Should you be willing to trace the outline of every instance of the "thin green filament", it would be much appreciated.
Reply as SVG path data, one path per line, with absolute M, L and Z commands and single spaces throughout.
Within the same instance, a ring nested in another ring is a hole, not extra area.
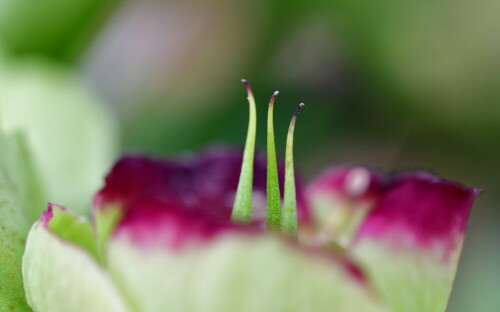
M 300 111 L 305 106 L 302 102 L 297 108 L 294 113 L 289 127 L 286 144 L 285 167 L 284 203 L 283 216 L 281 227 L 282 231 L 294 236 L 297 234 L 298 225 L 297 216 L 297 208 L 296 191 L 293 158 L 293 144 L 294 130 L 297 117 Z
M 257 118 L 256 115 L 256 104 L 250 84 L 246 80 L 241 79 L 247 90 L 249 106 L 249 122 L 241 170 L 239 182 L 236 194 L 231 217 L 232 221 L 243 223 L 248 223 L 251 221 L 252 211 L 252 198 L 253 176 L 254 154 L 255 147 L 256 129 Z
M 270 99 L 268 111 L 267 130 L 267 203 L 267 212 L 266 221 L 269 228 L 279 229 L 281 221 L 281 201 L 279 184 L 275 145 L 273 119 L 273 111 L 275 99 L 279 92 L 275 91 Z

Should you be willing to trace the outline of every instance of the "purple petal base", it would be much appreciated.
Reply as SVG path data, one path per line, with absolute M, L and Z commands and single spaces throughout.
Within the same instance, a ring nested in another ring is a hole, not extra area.
M 230 221 L 233 202 L 238 183 L 242 159 L 241 149 L 221 148 L 210 148 L 198 155 L 176 159 L 157 160 L 141 156 L 126 156 L 117 163 L 107 177 L 105 187 L 94 197 L 94 209 L 104 209 L 109 204 L 118 204 L 123 210 L 123 218 L 118 226 L 118 231 L 122 227 L 126 227 L 143 242 L 146 237 L 155 237 L 168 226 L 172 226 L 169 231 L 176 234 L 168 239 L 176 245 L 185 239 L 180 236 L 190 237 L 191 235 L 209 237 L 220 229 L 231 228 Z M 264 228 L 266 211 L 266 158 L 257 154 L 254 165 L 254 195 L 252 228 Z M 299 181 L 297 181 L 298 217 L 301 224 L 308 223 L 310 219 L 308 210 Z M 279 182 L 283 185 L 283 165 L 279 165 Z M 174 220 L 179 224 L 171 224 Z

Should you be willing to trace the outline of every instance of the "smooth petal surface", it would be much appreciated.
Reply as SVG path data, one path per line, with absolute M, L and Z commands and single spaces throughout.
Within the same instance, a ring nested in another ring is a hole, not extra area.
M 326 198 L 333 210 L 340 210 L 345 215 L 351 215 L 350 210 L 362 209 L 363 216 L 356 221 L 351 239 L 347 247 L 366 267 L 376 286 L 393 311 L 445 311 L 458 262 L 468 216 L 478 190 L 446 181 L 427 173 L 419 172 L 410 172 L 393 176 L 384 176 L 379 173 L 363 168 L 346 167 L 341 170 L 333 170 L 318 179 L 309 190 L 314 211 L 324 214 L 327 209 L 317 204 Z M 365 181 L 352 182 L 348 176 L 364 171 Z
M 29 234 L 23 259 L 23 273 L 24 285 L 28 302 L 33 309 L 38 312 L 98 311 L 125 312 L 130 311 L 105 270 L 97 261 L 92 252 L 92 246 L 95 242 L 90 224 L 86 221 L 78 219 L 66 211 L 56 206 L 51 206 L 32 228 Z
M 257 229 L 221 222 L 206 216 L 194 215 L 162 202 L 142 202 L 140 211 L 131 210 L 132 216 L 125 216 L 117 232 L 110 238 L 107 259 L 111 275 L 136 310 L 145 312 L 164 311 L 212 311 L 216 312 L 233 311 L 245 312 L 308 311 L 385 311 L 377 300 L 360 268 L 350 260 L 333 254 L 302 250 L 295 245 L 271 234 L 267 234 Z M 150 229 L 156 229 L 154 236 Z
M 256 311 L 268 312 L 285 311 L 346 311 L 384 311 L 364 284 L 343 266 L 331 259 L 312 257 L 293 249 L 277 239 L 268 237 L 234 236 L 222 236 L 210 244 L 175 252 L 169 252 L 162 248 L 140 249 L 126 237 L 114 238 L 110 246 L 109 260 L 111 275 L 123 287 L 123 291 L 133 300 L 133 305 L 141 311 L 212 311 L 216 312 L 231 311 L 251 312 Z
M 358 229 L 367 215 L 373 208 L 380 196 L 380 186 L 383 182 L 383 177 L 378 173 L 361 167 L 340 166 L 331 169 L 327 171 L 307 187 L 307 196 L 313 215 L 315 231 L 313 239 L 318 239 L 325 243 L 336 243 L 347 249 L 353 241 L 357 233 Z

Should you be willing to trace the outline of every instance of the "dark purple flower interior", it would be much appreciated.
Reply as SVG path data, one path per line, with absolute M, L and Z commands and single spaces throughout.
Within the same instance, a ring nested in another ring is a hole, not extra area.
M 220 233 L 228 231 L 236 231 L 243 232 L 247 229 L 225 222 L 221 222 L 215 218 L 208 217 L 193 210 L 185 210 L 179 209 L 179 203 L 162 201 L 152 198 L 144 198 L 133 203 L 120 222 L 120 226 L 116 232 L 125 231 L 138 243 L 143 246 L 147 246 L 150 243 L 165 245 L 172 249 L 178 249 L 182 247 L 187 243 L 200 242 L 211 239 Z
M 142 156 L 125 156 L 114 167 L 106 178 L 105 186 L 96 196 L 94 200 L 94 208 L 104 207 L 106 203 L 119 203 L 124 211 L 124 217 L 119 226 L 143 224 L 149 226 L 159 225 L 161 221 L 155 220 L 170 216 L 178 219 L 187 218 L 182 232 L 186 233 L 188 229 L 192 229 L 198 218 L 202 218 L 209 224 L 229 225 L 234 198 L 238 183 L 242 159 L 242 150 L 218 147 L 206 150 L 197 156 L 190 156 L 177 159 L 154 159 Z M 266 163 L 264 155 L 256 155 L 254 166 L 254 201 L 253 226 L 260 227 L 265 224 L 266 198 Z M 297 181 L 298 217 L 301 223 L 309 223 L 309 214 L 299 181 Z M 280 184 L 283 185 L 283 165 L 279 165 Z

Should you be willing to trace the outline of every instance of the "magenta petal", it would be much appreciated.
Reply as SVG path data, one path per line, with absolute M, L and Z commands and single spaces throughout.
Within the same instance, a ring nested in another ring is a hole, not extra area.
M 447 181 L 425 172 L 410 172 L 393 175 L 385 175 L 379 172 L 361 167 L 339 167 L 331 170 L 314 182 L 308 190 L 308 197 L 315 215 L 315 227 L 317 236 L 333 240 L 347 248 L 363 265 L 374 284 L 376 289 L 392 311 L 445 311 L 456 270 L 464 237 L 464 233 L 470 210 L 478 190 Z
M 223 232 L 233 231 L 246 232 L 245 228 L 225 222 L 193 211 L 179 209 L 178 204 L 161 201 L 151 198 L 140 200 L 133 204 L 120 222 L 116 235 L 124 234 L 130 237 L 134 241 L 142 246 L 157 245 L 167 246 L 172 249 L 178 249 L 189 243 L 203 242 L 210 239 Z
M 414 311 L 445 311 L 461 251 L 467 221 L 473 201 L 480 191 L 444 180 L 425 172 L 408 172 L 391 176 L 387 176 L 375 184 L 371 205 L 359 226 L 350 250 L 364 265 L 381 295 L 391 308 L 391 311 L 407 311 L 409 301 Z
M 392 242 L 397 243 L 398 238 L 405 239 L 404 235 L 400 236 L 394 234 L 400 233 L 409 235 L 415 244 L 421 247 L 430 246 L 437 242 L 443 243 L 450 248 L 454 247 L 455 237 L 463 235 L 472 204 L 479 191 L 477 189 L 465 187 L 459 184 L 443 180 L 428 173 L 418 172 L 411 172 L 395 176 L 389 184 L 381 188 L 380 195 L 377 205 L 367 217 L 362 225 L 358 234 L 360 237 L 367 236 L 378 237 L 392 235 Z
M 46 228 L 47 228 L 50 221 L 53 217 L 53 208 L 52 204 L 48 204 L 47 208 L 48 209 L 44 211 L 40 217 L 39 222 Z
M 99 209 L 110 204 L 118 204 L 123 210 L 123 220 L 118 226 L 133 225 L 139 229 L 141 221 L 154 234 L 159 228 L 154 224 L 164 222 L 159 220 L 165 217 L 165 222 L 170 222 L 173 213 L 177 219 L 187 218 L 193 221 L 197 218 L 204 218 L 206 222 L 217 224 L 229 224 L 231 212 L 239 177 L 242 159 L 242 152 L 238 149 L 219 147 L 206 150 L 199 154 L 177 159 L 153 159 L 141 156 L 125 156 L 114 167 L 106 178 L 105 187 L 94 197 L 94 208 Z M 254 166 L 254 186 L 253 223 L 260 226 L 265 223 L 266 199 L 266 166 L 265 157 L 257 155 Z M 303 194 L 298 186 L 299 218 L 300 222 L 308 222 L 309 217 Z M 181 229 L 187 236 L 193 228 L 187 226 Z M 280 182 L 283 183 L 283 166 L 280 166 Z
M 430 246 L 437 242 L 453 249 L 457 236 L 463 236 L 471 207 L 475 198 L 480 192 L 476 189 L 463 186 L 457 183 L 450 182 L 425 172 L 409 172 L 392 175 L 385 175 L 377 171 L 360 167 L 345 166 L 332 169 L 317 179 L 308 189 L 308 198 L 312 199 L 325 194 L 333 196 L 337 201 L 348 200 L 353 204 L 342 209 L 357 209 L 362 202 L 369 203 L 369 211 L 359 225 L 357 232 L 358 240 L 365 237 L 380 238 L 387 238 L 394 244 L 409 240 L 416 246 L 423 247 Z
M 66 207 L 61 206 L 56 204 L 50 203 L 47 204 L 47 209 L 44 211 L 42 213 L 39 219 L 40 223 L 41 224 L 46 228 L 47 228 L 54 215 L 54 208 L 60 209 L 63 210 L 67 210 Z

